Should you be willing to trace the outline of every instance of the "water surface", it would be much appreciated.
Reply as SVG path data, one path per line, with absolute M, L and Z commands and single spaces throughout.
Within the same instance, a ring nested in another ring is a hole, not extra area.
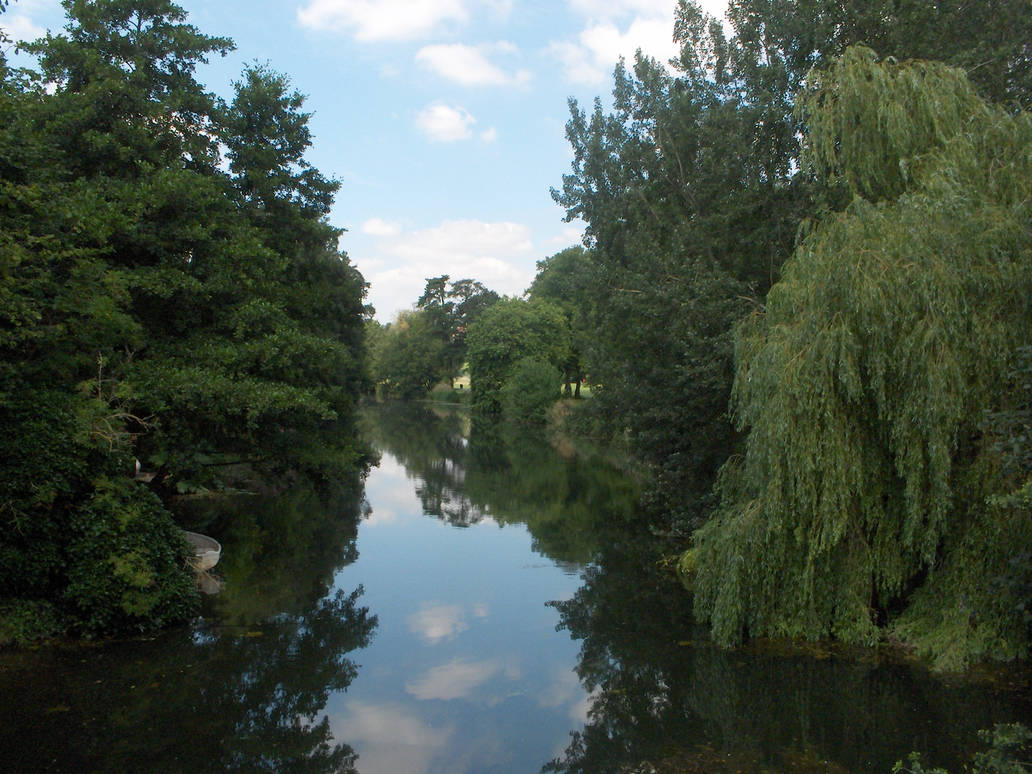
M 764 643 L 735 651 L 718 650 L 691 621 L 684 593 L 657 559 L 656 538 L 641 526 L 633 482 L 599 457 L 562 455 L 535 433 L 497 428 L 472 430 L 463 415 L 410 407 L 371 410 L 364 427 L 382 460 L 366 479 L 321 489 L 299 481 L 280 494 L 183 505 L 184 521 L 223 540 L 222 593 L 207 600 L 204 615 L 194 625 L 147 638 L 0 654 L 0 772 L 223 771 L 409 773 L 535 772 L 724 771 L 886 772 L 912 749 L 926 751 L 926 761 L 956 770 L 977 745 L 976 731 L 997 722 L 1032 721 L 1032 704 L 1024 671 L 992 671 L 980 679 L 946 679 L 877 651 Z

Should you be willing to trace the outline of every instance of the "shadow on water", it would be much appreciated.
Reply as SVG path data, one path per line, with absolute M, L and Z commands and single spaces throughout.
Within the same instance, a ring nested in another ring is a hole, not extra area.
M 334 570 L 355 560 L 356 526 L 362 512 L 359 481 L 328 494 L 298 481 L 282 495 L 192 504 L 188 518 L 221 538 L 226 562 L 216 567 L 225 584 L 224 593 L 206 601 L 209 608 L 195 627 L 179 629 L 154 638 L 5 654 L 0 661 L 0 770 L 7 772 L 222 772 L 353 772 L 356 756 L 347 743 L 336 740 L 324 710 L 329 694 L 346 689 L 359 671 L 346 654 L 369 645 L 378 621 L 360 602 L 361 586 L 350 593 L 328 594 Z

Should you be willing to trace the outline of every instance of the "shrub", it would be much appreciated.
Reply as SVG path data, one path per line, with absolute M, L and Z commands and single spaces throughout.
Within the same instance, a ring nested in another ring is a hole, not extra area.
M 64 595 L 71 608 L 76 627 L 86 632 L 155 628 L 187 617 L 194 612 L 198 594 L 184 562 L 186 548 L 180 532 L 156 496 L 129 479 L 100 479 L 89 501 L 71 516 L 70 525 L 73 535 L 69 550 L 68 584 Z
M 503 414 L 508 421 L 527 423 L 544 423 L 548 409 L 560 396 L 561 375 L 555 366 L 534 357 L 525 357 L 514 365 L 501 391 Z

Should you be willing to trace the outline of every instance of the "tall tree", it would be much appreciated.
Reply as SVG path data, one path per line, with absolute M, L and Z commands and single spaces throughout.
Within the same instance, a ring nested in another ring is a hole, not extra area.
M 737 347 L 734 404 L 739 425 L 749 430 L 744 460 L 728 464 L 721 482 L 722 503 L 718 518 L 696 533 L 696 608 L 723 642 L 735 641 L 746 632 L 871 642 L 886 623 L 945 667 L 958 667 L 970 659 L 1015 657 L 1028 653 L 1029 631 L 1015 600 L 993 590 L 992 577 L 1006 574 L 1008 559 L 1032 541 L 1032 510 L 992 499 L 1015 488 L 981 427 L 986 411 L 1015 403 L 1005 372 L 1009 352 L 1032 339 L 1032 231 L 1029 227 L 1032 125 L 1027 114 L 1013 116 L 980 100 L 961 71 L 923 62 L 880 62 L 869 49 L 855 48 L 811 78 L 799 110 L 807 128 L 805 157 L 814 174 L 853 193 L 845 211 L 824 218 L 802 242 L 761 309 L 741 325 Z
M 554 196 L 570 218 L 586 222 L 585 243 L 590 249 L 596 306 L 591 324 L 598 334 L 586 354 L 588 369 L 598 385 L 596 405 L 614 433 L 626 433 L 634 450 L 656 473 L 657 509 L 700 525 L 715 504 L 710 494 L 719 464 L 737 449 L 736 433 L 725 415 L 732 375 L 732 326 L 761 302 L 794 247 L 799 227 L 822 211 L 848 206 L 850 195 L 842 186 L 803 175 L 799 140 L 805 127 L 793 114 L 794 100 L 810 68 L 829 62 L 853 43 L 868 43 L 885 56 L 938 58 L 967 68 L 980 93 L 1012 108 L 1029 103 L 1032 6 L 1019 0 L 982 3 L 884 0 L 850 4 L 819 0 L 732 0 L 727 11 L 734 35 L 688 0 L 677 7 L 673 36 L 681 48 L 672 72 L 646 58 L 616 69 L 611 113 L 598 103 L 588 112 L 572 101 L 567 133 L 574 153 L 573 167 Z
M 622 64 L 616 68 L 613 112 L 607 115 L 597 101 L 590 117 L 572 102 L 567 134 L 574 151 L 573 171 L 553 195 L 571 218 L 584 219 L 592 263 L 593 342 L 585 356 L 601 413 L 615 433 L 626 434 L 635 453 L 651 467 L 659 485 L 648 488 L 656 510 L 698 525 L 705 517 L 716 470 L 735 448 L 735 434 L 725 415 L 732 370 L 731 326 L 769 287 L 788 252 L 808 200 L 806 186 L 791 174 L 796 143 L 790 114 L 768 108 L 777 95 L 758 83 L 750 93 L 733 68 L 741 68 L 718 22 L 703 15 L 693 3 L 680 4 L 675 34 L 682 48 L 676 77 L 655 61 L 639 58 L 630 72 Z
M 424 313 L 432 331 L 441 343 L 439 380 L 448 380 L 454 387 L 454 378 L 461 372 L 466 360 L 466 333 L 469 325 L 479 317 L 484 310 L 499 300 L 499 296 L 478 281 L 469 278 L 450 282 L 448 275 L 427 279 L 423 294 L 416 303 L 416 307 Z
M 383 331 L 373 352 L 373 373 L 379 392 L 387 397 L 409 399 L 424 397 L 440 379 L 445 346 L 439 336 L 432 317 L 425 311 L 415 310 L 399 314 L 398 318 Z
M 158 470 L 163 487 L 218 483 L 219 462 L 247 460 L 274 470 L 306 468 L 327 473 L 360 465 L 362 454 L 347 431 L 333 433 L 337 446 L 323 445 L 330 421 L 347 422 L 362 379 L 362 278 L 336 250 L 336 231 L 324 221 L 334 187 L 303 162 L 307 119 L 281 80 L 264 71 L 247 74 L 235 107 L 222 111 L 192 76 L 197 64 L 232 47 L 228 39 L 208 37 L 186 23 L 184 10 L 166 0 L 67 2 L 69 21 L 64 34 L 49 35 L 28 48 L 39 57 L 40 74 L 17 75 L 3 69 L 0 108 L 0 218 L 0 416 L 8 429 L 0 487 L 0 584 L 7 595 L 61 607 L 84 630 L 156 625 L 188 613 L 193 595 L 179 556 L 182 540 L 161 503 L 130 477 L 134 455 Z M 248 173 L 281 175 L 272 195 L 245 195 L 235 179 Z M 284 149 L 263 168 L 248 147 L 268 141 Z M 231 148 L 240 169 L 230 177 L 217 165 L 220 140 Z M 241 124 L 263 125 L 264 109 L 281 134 L 240 131 Z
M 587 252 L 581 247 L 571 247 L 537 263 L 537 274 L 526 294 L 531 299 L 548 301 L 561 309 L 567 320 L 571 339 L 569 347 L 570 355 L 561 366 L 564 384 L 564 394 L 580 397 L 581 382 L 584 377 L 583 354 L 591 341 L 591 330 L 588 321 L 594 302 L 591 292 L 591 260 Z

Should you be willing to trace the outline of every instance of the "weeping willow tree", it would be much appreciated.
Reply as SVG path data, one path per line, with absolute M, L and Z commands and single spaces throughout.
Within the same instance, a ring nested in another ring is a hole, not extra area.
M 1028 653 L 1029 626 L 1020 589 L 1012 559 L 1032 547 L 1032 519 L 1027 498 L 1012 496 L 1029 484 L 1001 463 L 1000 445 L 986 429 L 986 413 L 1012 410 L 1021 393 L 1007 376 L 1011 354 L 1032 341 L 1032 124 L 1027 114 L 1009 115 L 979 100 L 961 71 L 926 62 L 879 61 L 869 49 L 853 48 L 823 72 L 813 73 L 796 109 L 805 129 L 806 165 L 820 182 L 848 196 L 851 204 L 818 220 L 792 256 L 762 308 L 739 326 L 732 411 L 748 435 L 745 454 L 726 463 L 718 485 L 721 503 L 717 516 L 697 532 L 682 566 L 694 568 L 695 609 L 724 644 L 757 635 L 839 639 L 867 644 L 887 635 L 902 637 L 944 668 L 958 668 L 973 659 L 1021 657 Z

